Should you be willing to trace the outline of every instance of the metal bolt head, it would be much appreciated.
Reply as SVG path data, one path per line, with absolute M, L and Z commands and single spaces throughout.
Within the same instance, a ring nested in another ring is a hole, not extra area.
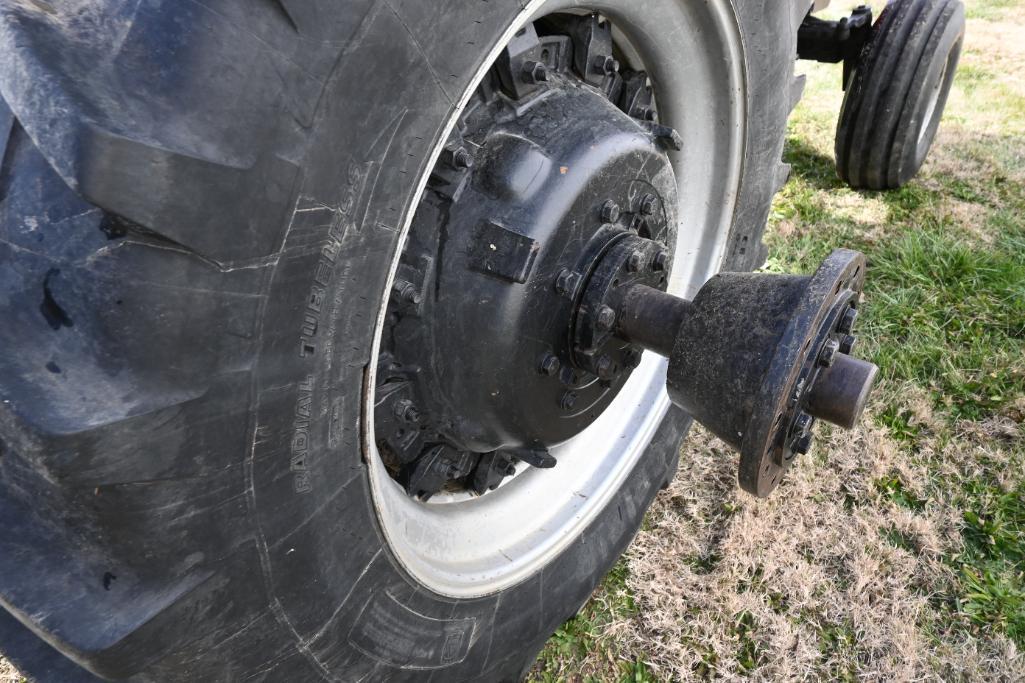
M 627 262 L 627 270 L 630 272 L 638 272 L 643 268 L 645 259 L 644 253 L 639 250 L 634 250 L 629 256 Z
M 452 151 L 452 164 L 457 168 L 464 169 L 468 169 L 472 167 L 475 159 L 465 147 L 459 147 Z
M 636 347 L 631 346 L 624 350 L 623 361 L 624 366 L 629 369 L 634 369 L 639 365 L 642 357 L 642 351 Z
M 562 409 L 568 411 L 574 407 L 577 399 L 577 394 L 571 391 L 567 391 L 561 396 L 559 404 Z
M 610 307 L 606 305 L 601 307 L 596 317 L 596 326 L 599 330 L 607 332 L 612 329 L 615 323 L 616 317 L 615 311 Z
M 529 84 L 535 84 L 548 81 L 548 76 L 547 68 L 544 63 L 533 61 L 529 61 L 523 64 L 523 80 Z
M 642 215 L 650 216 L 654 214 L 657 204 L 657 198 L 651 194 L 647 194 L 642 197 L 639 208 Z
M 575 293 L 577 287 L 579 283 L 579 275 L 567 269 L 563 269 L 557 276 L 555 282 L 555 287 L 557 292 L 562 295 L 572 297 Z
M 551 376 L 556 374 L 560 368 L 561 364 L 560 360 L 556 355 L 549 353 L 542 359 L 539 369 L 542 375 Z
M 504 472 L 505 476 L 511 476 L 516 473 L 516 466 L 510 463 L 506 465 Z
M 652 270 L 659 272 L 664 271 L 667 269 L 669 262 L 669 252 L 663 249 L 657 253 L 652 261 L 651 266 Z
M 595 57 L 594 64 L 596 70 L 601 73 L 608 74 L 617 73 L 620 69 L 620 63 L 610 55 L 600 55 Z
M 792 449 L 793 451 L 802 455 L 807 454 L 811 448 L 813 440 L 813 436 L 809 433 L 804 433 L 795 440 L 792 445 Z
M 840 350 L 840 343 L 834 339 L 829 339 L 823 346 L 818 357 L 818 365 L 825 367 L 830 367 L 834 364 L 837 354 Z
M 615 362 L 607 355 L 602 355 L 595 363 L 595 367 L 596 373 L 601 380 L 612 380 L 618 373 Z
M 613 200 L 609 199 L 603 203 L 600 214 L 603 222 L 612 223 L 617 222 L 621 214 L 621 210 L 618 204 Z
M 857 336 L 848 334 L 843 338 L 839 344 L 839 352 L 846 354 L 850 354 L 857 341 Z
M 395 403 L 393 410 L 395 416 L 405 423 L 417 423 L 420 419 L 419 412 L 411 400 L 407 399 L 403 399 Z
M 858 312 L 856 308 L 848 307 L 841 318 L 837 326 L 837 330 L 842 334 L 850 334 L 852 331 L 858 316 Z

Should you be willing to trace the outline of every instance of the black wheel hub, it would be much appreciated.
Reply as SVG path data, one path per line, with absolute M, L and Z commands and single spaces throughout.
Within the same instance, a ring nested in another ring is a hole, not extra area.
M 609 27 L 590 16 L 548 22 L 558 33 L 540 38 L 530 28 L 518 35 L 468 108 L 433 173 L 427 194 L 418 210 L 398 269 L 381 356 L 375 417 L 378 447 L 411 494 L 427 497 L 455 479 L 481 492 L 496 485 L 518 459 L 542 467 L 554 464 L 546 449 L 579 433 L 607 408 L 640 358 L 640 349 L 614 337 L 615 313 L 607 298 L 611 290 L 630 282 L 665 289 L 675 222 L 676 180 L 663 146 L 677 143 L 676 132 L 651 122 L 657 116 L 644 72 L 621 74 L 612 54 Z

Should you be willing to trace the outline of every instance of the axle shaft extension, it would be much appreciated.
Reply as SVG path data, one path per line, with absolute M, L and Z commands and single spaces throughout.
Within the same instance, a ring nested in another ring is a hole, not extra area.
M 722 273 L 710 279 L 690 302 L 643 284 L 631 284 L 616 299 L 616 336 L 669 358 L 667 387 L 671 400 L 741 453 L 739 480 L 744 489 L 760 497 L 772 492 L 797 453 L 805 453 L 811 448 L 813 423 L 819 418 L 848 429 L 857 424 L 877 374 L 877 366 L 849 356 L 855 341 L 852 332 L 865 273 L 865 257 L 851 250 L 836 250 L 812 276 L 735 273 Z

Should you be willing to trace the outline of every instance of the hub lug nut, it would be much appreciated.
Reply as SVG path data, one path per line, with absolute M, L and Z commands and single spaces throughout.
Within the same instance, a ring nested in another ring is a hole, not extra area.
M 615 323 L 616 317 L 615 311 L 610 306 L 602 306 L 596 317 L 596 327 L 601 331 L 607 332 L 612 329 Z
M 794 425 L 792 430 L 793 434 L 800 436 L 809 433 L 814 421 L 813 417 L 807 413 L 801 412 L 795 420 Z
M 820 352 L 818 359 L 818 364 L 823 367 L 830 367 L 834 364 L 837 354 L 840 350 L 840 343 L 833 339 L 829 339 L 824 345 Z
M 639 365 L 642 357 L 642 351 L 636 347 L 630 346 L 624 352 L 623 362 L 625 367 L 629 369 L 634 369 Z
M 652 270 L 659 272 L 667 270 L 669 259 L 669 254 L 667 250 L 660 250 L 655 256 L 651 264 Z
M 641 200 L 639 205 L 640 211 L 643 215 L 649 216 L 654 215 L 657 204 L 657 198 L 651 194 L 645 194 Z
M 536 84 L 548 81 L 548 75 L 547 68 L 543 63 L 535 61 L 529 61 L 523 64 L 523 80 L 528 84 Z
M 411 424 L 419 422 L 420 418 L 419 412 L 411 400 L 407 399 L 402 399 L 395 404 L 393 410 L 396 417 L 402 421 Z
M 619 219 L 621 212 L 619 205 L 613 200 L 610 199 L 602 204 L 600 215 L 603 222 L 610 223 L 615 223 Z
M 839 352 L 846 354 L 850 354 L 857 341 L 857 336 L 848 334 L 841 341 L 839 345 Z
M 813 437 L 811 433 L 804 433 L 795 439 L 792 445 L 792 450 L 797 453 L 804 455 L 810 451 L 813 441 Z
M 837 328 L 838 332 L 847 335 L 851 333 L 858 316 L 858 310 L 852 307 L 848 307 L 839 321 Z
M 572 410 L 577 400 L 577 394 L 571 391 L 567 391 L 562 395 L 559 406 L 566 411 Z
M 627 262 L 627 268 L 629 272 L 638 272 L 643 269 L 645 256 L 642 251 L 636 250 L 629 255 Z
M 558 357 L 550 353 L 545 356 L 541 362 L 539 369 L 541 373 L 546 376 L 552 376 L 556 374 L 560 368 L 561 363 Z

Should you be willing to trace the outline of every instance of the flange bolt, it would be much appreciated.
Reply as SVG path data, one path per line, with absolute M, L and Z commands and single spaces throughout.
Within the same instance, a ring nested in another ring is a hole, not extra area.
M 594 65 L 597 71 L 601 73 L 608 74 L 617 73 L 620 69 L 620 62 L 610 55 L 598 55 L 594 61 Z
M 567 391 L 561 396 L 559 406 L 566 411 L 572 410 L 577 400 L 577 394 L 571 391 Z
M 623 360 L 624 366 L 629 369 L 634 369 L 639 365 L 642 357 L 642 351 L 636 347 L 631 346 L 624 351 Z
M 407 399 L 402 399 L 395 404 L 393 409 L 395 416 L 404 422 L 412 424 L 419 422 L 420 418 L 419 412 L 411 400 Z
M 421 296 L 417 287 L 413 284 L 404 280 L 396 280 L 393 287 L 394 292 L 398 295 L 401 300 L 414 305 L 419 305 L 421 301 Z
M 557 373 L 561 365 L 559 358 L 553 354 L 549 353 L 542 359 L 539 369 L 542 375 L 551 376 Z
M 631 251 L 627 261 L 627 268 L 629 272 L 638 272 L 643 268 L 645 255 L 640 250 Z
M 603 203 L 600 214 L 603 222 L 610 223 L 615 223 L 619 219 L 621 212 L 619 205 L 613 200 L 609 199 Z
M 651 194 L 645 194 L 640 202 L 640 212 L 644 215 L 649 216 L 654 214 L 657 204 L 657 198 Z
M 615 323 L 616 317 L 615 311 L 610 306 L 602 306 L 596 317 L 596 327 L 601 331 L 606 332 L 612 329 Z
M 567 269 L 563 269 L 557 276 L 555 282 L 555 289 L 561 295 L 571 297 L 575 294 L 576 289 L 579 283 L 579 275 Z
M 839 345 L 839 352 L 849 355 L 857 341 L 857 336 L 848 334 L 841 341 Z
M 660 250 L 655 256 L 651 265 L 652 270 L 660 272 L 666 270 L 669 262 L 669 254 L 667 250 Z
M 858 310 L 852 307 L 848 307 L 844 313 L 838 324 L 837 329 L 841 334 L 850 334 L 852 331 L 858 315 Z
M 831 367 L 835 362 L 837 353 L 840 351 L 840 343 L 834 339 L 830 339 L 823 345 L 818 358 L 818 365 L 825 367 Z
M 529 61 L 523 64 L 523 78 L 526 83 L 531 84 L 535 84 L 548 81 L 548 75 L 547 68 L 544 63 L 533 61 Z
M 618 374 L 615 363 L 609 355 L 604 355 L 597 359 L 595 366 L 596 373 L 601 380 L 611 380 Z
M 796 418 L 792 429 L 792 433 L 798 436 L 809 433 L 815 419 L 807 413 L 801 412 Z

